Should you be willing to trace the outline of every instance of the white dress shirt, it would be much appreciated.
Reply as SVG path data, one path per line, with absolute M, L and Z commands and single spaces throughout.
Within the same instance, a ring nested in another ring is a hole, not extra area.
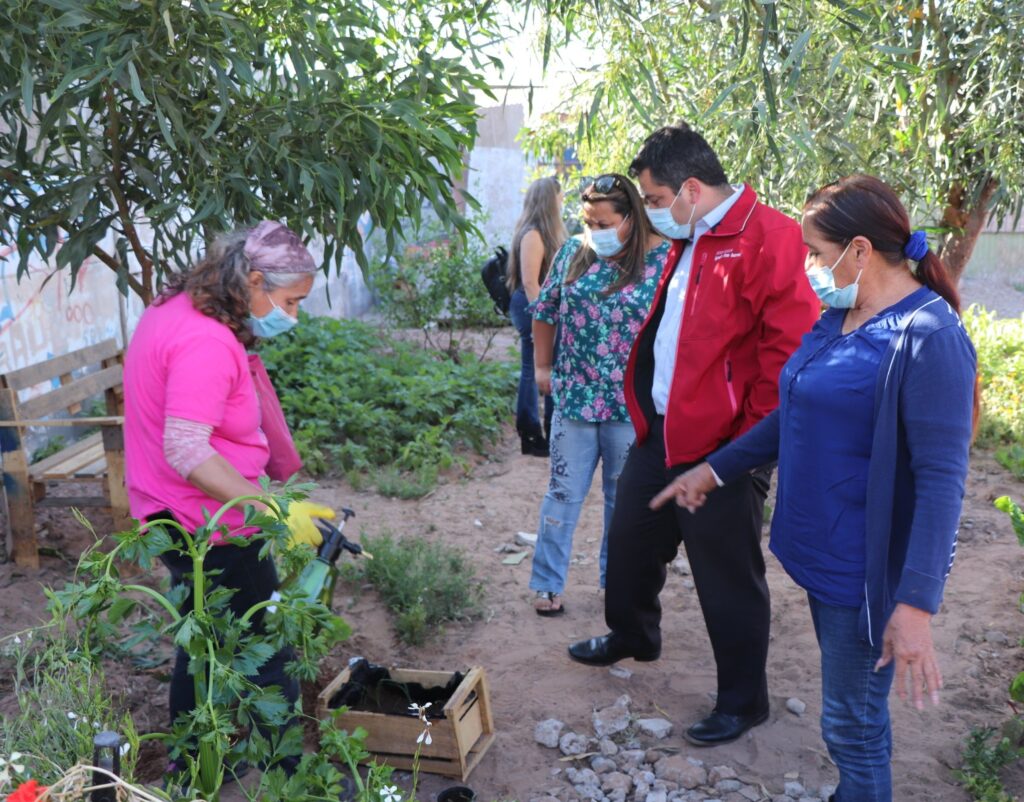
M 654 346 L 655 367 L 652 389 L 652 397 L 657 414 L 664 415 L 668 405 L 668 398 L 675 366 L 679 333 L 683 315 L 685 299 L 696 244 L 701 236 L 719 223 L 739 198 L 744 185 L 733 185 L 733 194 L 726 199 L 696 222 L 692 240 L 686 244 L 678 264 L 666 290 L 665 308 L 656 335 Z

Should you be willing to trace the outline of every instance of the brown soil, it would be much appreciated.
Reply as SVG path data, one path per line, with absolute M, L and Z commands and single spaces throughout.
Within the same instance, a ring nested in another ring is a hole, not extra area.
M 551 770 L 569 765 L 532 740 L 534 724 L 548 717 L 557 717 L 579 732 L 590 733 L 590 713 L 628 692 L 635 712 L 668 717 L 677 727 L 664 744 L 714 764 L 731 764 L 743 776 L 779 793 L 786 773 L 796 771 L 809 789 L 837 778 L 818 735 L 819 694 L 818 657 L 804 595 L 768 556 L 769 578 L 773 594 L 773 632 L 768 665 L 773 706 L 770 721 L 736 743 L 708 751 L 687 747 L 678 732 L 710 709 L 715 669 L 695 596 L 683 577 L 672 575 L 663 594 L 665 643 L 661 661 L 649 664 L 624 663 L 634 674 L 627 680 L 568 661 L 564 647 L 575 639 L 605 632 L 596 568 L 601 512 L 599 484 L 594 486 L 580 520 L 563 618 L 541 618 L 533 613 L 527 586 L 531 561 L 510 567 L 495 549 L 512 542 L 517 530 L 535 531 L 539 504 L 547 479 L 547 461 L 518 455 L 511 435 L 468 478 L 451 480 L 420 501 L 399 501 L 353 490 L 342 481 L 323 482 L 315 497 L 358 510 L 351 531 L 424 535 L 467 550 L 488 590 L 483 619 L 451 626 L 425 646 L 413 649 L 398 642 L 376 593 L 339 585 L 335 601 L 355 633 L 323 666 L 324 683 L 354 654 L 391 666 L 459 671 L 478 664 L 487 670 L 497 729 L 497 741 L 469 780 L 482 800 L 528 800 L 565 785 Z M 1006 690 L 1012 674 L 1024 667 L 1024 652 L 1018 644 L 1024 628 L 1016 603 L 1024 586 L 1021 553 L 1005 516 L 992 508 L 992 500 L 1003 493 L 1024 498 L 1024 484 L 1012 480 L 986 452 L 973 455 L 958 561 L 948 585 L 944 610 L 935 620 L 935 634 L 946 683 L 941 707 L 920 712 L 894 698 L 896 799 L 936 802 L 968 799 L 951 778 L 961 742 L 973 726 L 998 725 L 1009 715 Z M 0 636 L 31 626 L 43 616 L 42 585 L 60 584 L 71 576 L 72 563 L 46 556 L 38 573 L 0 564 Z M 146 671 L 110 665 L 111 689 L 124 696 L 142 732 L 164 724 L 167 664 Z M 67 514 L 46 513 L 44 544 L 75 558 L 89 537 Z M 442 777 L 422 776 L 423 799 L 452 783 Z M 796 696 L 808 704 L 803 717 L 786 712 L 785 700 Z M 158 749 L 143 756 L 151 778 L 163 763 Z M 0 713 L 15 705 L 7 682 L 0 684 Z M 317 689 L 308 688 L 305 696 L 308 708 Z M 98 532 L 110 523 L 95 516 Z M 1019 780 L 1019 770 L 1006 776 Z

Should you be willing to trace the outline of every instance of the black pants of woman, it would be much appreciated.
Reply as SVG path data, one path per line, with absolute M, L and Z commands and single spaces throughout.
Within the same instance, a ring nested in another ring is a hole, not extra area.
M 236 616 L 241 616 L 255 604 L 267 600 L 278 587 L 278 579 L 274 562 L 269 555 L 261 559 L 259 545 L 246 547 L 228 545 L 212 547 L 207 553 L 204 562 L 204 570 L 208 577 L 210 589 L 223 586 L 235 590 L 227 605 Z M 259 687 L 278 686 L 285 699 L 292 705 L 299 699 L 299 683 L 285 672 L 285 666 L 295 658 L 291 647 L 285 647 L 264 664 L 250 680 Z M 178 647 L 170 686 L 170 720 L 171 726 L 180 714 L 190 712 L 195 706 L 194 678 L 188 674 L 189 657 L 183 648 Z M 192 580 L 192 560 L 186 554 L 170 551 L 161 555 L 161 559 L 170 572 L 172 585 L 187 585 L 190 592 L 180 609 L 184 615 L 193 609 Z M 253 632 L 262 634 L 266 607 L 255 613 L 252 618 Z M 298 758 L 285 758 L 278 763 L 290 774 Z M 169 536 L 183 549 L 184 543 L 179 531 L 168 527 Z M 150 516 L 148 520 L 171 519 L 169 511 Z M 265 731 L 267 738 L 273 734 Z

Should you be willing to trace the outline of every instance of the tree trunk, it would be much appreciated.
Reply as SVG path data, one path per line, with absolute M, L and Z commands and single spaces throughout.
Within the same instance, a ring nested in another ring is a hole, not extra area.
M 990 177 L 986 181 L 976 203 L 968 208 L 971 200 L 967 191 L 962 185 L 956 185 L 950 190 L 947 207 L 944 211 L 941 224 L 951 232 L 945 236 L 940 255 L 955 283 L 959 282 L 971 256 L 988 214 L 988 205 L 998 186 L 998 181 Z

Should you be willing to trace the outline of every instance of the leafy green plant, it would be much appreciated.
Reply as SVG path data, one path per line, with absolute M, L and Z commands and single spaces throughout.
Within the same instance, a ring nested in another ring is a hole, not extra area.
M 482 355 L 486 354 L 498 327 L 507 325 L 508 321 L 497 313 L 480 277 L 480 269 L 490 255 L 480 239 L 472 237 L 463 243 L 440 234 L 421 243 L 409 244 L 393 259 L 379 265 L 371 272 L 371 282 L 384 317 L 393 327 L 420 329 L 427 344 L 458 363 L 463 353 L 463 342 L 469 329 L 487 327 L 493 329 Z
M 1024 480 L 1024 445 L 1014 444 L 1008 447 L 996 449 L 995 456 L 997 461 L 1014 475 L 1016 479 Z
M 293 331 L 261 346 L 261 353 L 271 375 L 306 469 L 313 474 L 343 473 L 355 483 L 364 484 L 375 479 L 381 492 L 412 498 L 430 491 L 442 471 L 465 466 L 458 452 L 472 450 L 481 453 L 501 436 L 503 420 L 509 416 L 515 392 L 516 370 L 509 362 L 485 361 L 466 353 L 456 364 L 416 345 L 397 341 L 363 322 L 301 316 L 301 323 Z
M 57 453 L 68 445 L 67 439 L 62 435 L 56 435 L 51 437 L 41 446 L 33 451 L 31 457 L 31 462 L 34 463 Z
M 100 542 L 81 556 L 75 580 L 60 590 L 48 591 L 54 622 L 73 619 L 81 630 L 83 656 L 98 659 L 126 628 L 134 628 L 141 637 L 169 637 L 189 655 L 196 700 L 195 709 L 179 716 L 169 732 L 146 736 L 166 741 L 171 756 L 186 765 L 185 787 L 214 801 L 226 772 L 234 773 L 242 761 L 269 768 L 260 783 L 286 783 L 279 761 L 302 751 L 301 728 L 285 725 L 296 713 L 277 687 L 260 688 L 250 679 L 262 665 L 287 644 L 296 648 L 296 660 L 285 669 L 299 679 L 312 679 L 317 675 L 319 658 L 348 634 L 347 624 L 320 604 L 308 604 L 285 590 L 281 600 L 260 602 L 238 617 L 227 607 L 233 590 L 212 586 L 203 566 L 214 532 L 239 547 L 286 551 L 289 534 L 282 520 L 289 503 L 304 496 L 305 486 L 286 486 L 279 498 L 273 499 L 267 493 L 237 498 L 223 506 L 192 534 L 174 521 L 146 522 L 113 537 L 114 548 L 103 552 Z M 183 585 L 164 593 L 147 585 L 123 582 L 118 569 L 119 560 L 133 560 L 148 571 L 158 556 L 172 550 L 187 556 L 192 566 L 192 610 L 183 614 L 180 609 L 188 590 Z M 226 511 L 245 504 L 244 527 L 255 533 L 244 539 L 221 523 Z M 265 608 L 263 633 L 255 633 L 250 624 L 253 614 Z M 253 500 L 271 504 L 281 513 L 257 512 L 250 504 Z M 135 616 L 139 607 L 159 613 L 164 623 L 154 627 L 152 615 Z M 274 729 L 280 736 L 261 733 L 259 726 Z M 239 739 L 239 732 L 249 732 L 248 738 Z
M 103 669 L 85 655 L 78 640 L 62 625 L 26 630 L 3 639 L 3 673 L 9 678 L 19 711 L 0 720 L 0 756 L 19 756 L 9 762 L 21 768 L 20 779 L 33 779 L 48 787 L 72 766 L 93 755 L 93 737 L 99 730 L 115 730 L 125 737 L 127 746 L 121 764 L 123 777 L 131 778 L 138 749 L 138 738 L 130 714 L 106 689 Z M 0 795 L 10 790 L 0 780 Z
M 991 445 L 1002 444 L 1011 446 L 1000 461 L 1011 470 L 1022 469 L 1019 454 L 1012 449 L 1013 445 L 1024 446 L 1024 315 L 1017 319 L 1000 318 L 975 304 L 964 313 L 964 322 L 977 351 L 982 390 L 982 414 L 978 441 Z
M 962 768 L 954 773 L 975 802 L 1014 802 L 1015 798 L 1007 792 L 999 777 L 1000 771 L 1010 764 L 1024 756 L 1024 750 L 1019 746 L 1014 746 L 1010 739 L 1005 737 L 998 738 L 994 745 L 990 744 L 996 731 L 990 728 L 972 730 L 962 754 Z
M 388 533 L 363 538 L 364 547 L 375 556 L 371 560 L 345 566 L 346 575 L 372 584 L 393 614 L 396 632 L 401 640 L 412 645 L 419 645 L 441 630 L 446 622 L 471 619 L 480 613 L 484 594 L 482 583 L 477 579 L 472 565 L 461 550 L 420 537 L 407 537 L 396 540 Z

